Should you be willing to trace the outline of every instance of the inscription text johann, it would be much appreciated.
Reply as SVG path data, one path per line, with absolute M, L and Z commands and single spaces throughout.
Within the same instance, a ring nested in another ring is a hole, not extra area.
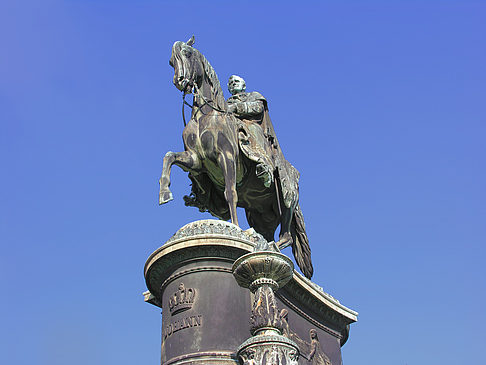
M 164 340 L 172 335 L 177 332 L 184 329 L 196 327 L 201 327 L 203 323 L 202 318 L 203 320 L 203 315 L 194 315 L 176 320 L 170 323 L 164 328 L 163 335 Z

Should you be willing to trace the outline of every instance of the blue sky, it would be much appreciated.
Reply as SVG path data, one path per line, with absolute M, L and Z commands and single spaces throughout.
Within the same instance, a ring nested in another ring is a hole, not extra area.
M 103 1 L 11 1 L 0 4 L 0 161 L 1 165 L 0 214 L 0 287 L 1 291 L 0 364 L 158 364 L 161 326 L 159 309 L 143 303 L 143 266 L 148 255 L 187 222 L 209 217 L 183 205 L 182 196 L 189 192 L 189 179 L 174 167 L 172 189 L 176 200 L 165 206 L 156 205 L 162 156 L 169 150 L 182 150 L 180 94 L 172 83 L 173 70 L 168 64 L 172 43 L 196 35 L 195 46 L 211 61 L 224 87 L 231 73 L 245 77 L 248 91 L 260 91 L 268 100 L 271 116 L 287 158 L 301 171 L 301 203 L 312 248 L 316 282 L 360 315 L 343 350 L 344 364 L 486 364 L 483 348 L 486 324 L 486 270 L 485 265 L 486 213 L 486 108 L 486 3 L 479 1 L 359 1 L 289 2 Z

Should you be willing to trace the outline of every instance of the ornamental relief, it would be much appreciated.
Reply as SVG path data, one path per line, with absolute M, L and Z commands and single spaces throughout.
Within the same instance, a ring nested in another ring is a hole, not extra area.
M 199 314 L 187 315 L 183 317 L 177 316 L 180 314 L 188 310 L 192 309 L 196 299 L 196 294 L 197 292 L 195 288 L 186 288 L 183 282 L 178 285 L 178 290 L 169 297 L 167 307 L 171 315 L 168 323 L 163 330 L 163 339 L 164 341 L 171 336 L 181 330 L 197 327 L 201 327 L 203 324 L 203 315 Z
M 290 328 L 288 321 L 288 312 L 285 308 L 280 311 L 280 317 L 283 328 L 282 334 L 286 337 L 293 341 L 298 345 L 301 357 L 307 360 L 307 362 L 313 365 L 333 365 L 330 359 L 323 350 L 318 337 L 317 330 L 313 328 L 309 330 L 309 338 L 310 342 L 305 341 L 293 331 Z

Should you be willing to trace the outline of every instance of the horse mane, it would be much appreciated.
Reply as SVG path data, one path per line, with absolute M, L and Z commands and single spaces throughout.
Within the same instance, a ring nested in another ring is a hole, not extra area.
M 227 104 L 223 94 L 223 91 L 217 75 L 214 69 L 209 62 L 202 53 L 198 51 L 204 70 L 206 77 L 208 81 L 211 86 L 211 98 L 215 104 L 214 106 L 221 110 L 227 110 Z

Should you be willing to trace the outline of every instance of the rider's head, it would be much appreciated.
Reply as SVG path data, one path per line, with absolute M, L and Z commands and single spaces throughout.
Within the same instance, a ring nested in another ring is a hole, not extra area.
M 228 88 L 229 92 L 233 95 L 238 94 L 245 91 L 246 89 L 246 84 L 244 80 L 244 79 L 236 75 L 233 75 L 229 78 L 228 83 Z

